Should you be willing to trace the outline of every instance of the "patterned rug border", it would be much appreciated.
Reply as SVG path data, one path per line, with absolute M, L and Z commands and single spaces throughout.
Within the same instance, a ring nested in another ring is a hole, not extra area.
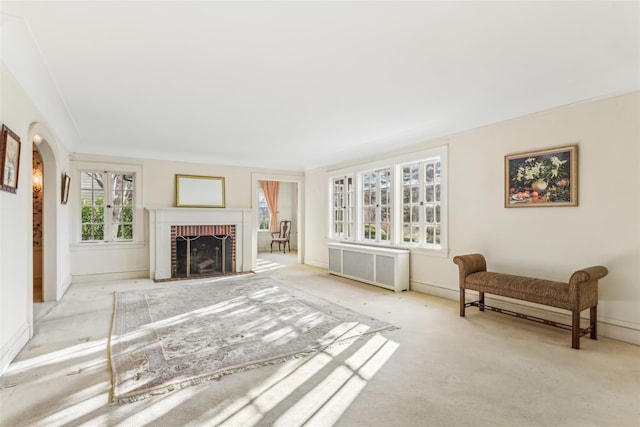
M 325 307 L 340 309 L 371 320 L 375 323 L 382 323 L 377 327 L 373 327 L 357 335 L 338 339 L 333 342 L 310 349 L 297 350 L 283 354 L 279 354 L 266 358 L 250 361 L 174 382 L 162 386 L 139 390 L 128 393 L 117 394 L 117 371 L 114 361 L 113 346 L 113 336 L 117 320 L 118 294 L 143 294 L 165 292 L 168 288 L 133 290 L 122 292 L 114 292 L 113 301 L 113 311 L 108 343 L 108 362 L 110 366 L 112 377 L 112 385 L 110 393 L 111 403 L 130 403 L 179 390 L 183 388 L 211 381 L 216 381 L 228 375 L 270 365 L 280 364 L 288 361 L 305 357 L 324 351 L 333 347 L 350 343 L 383 331 L 390 331 L 398 328 L 393 325 L 374 318 L 286 284 L 278 280 L 266 277 L 257 277 L 252 275 L 225 277 L 229 279 L 238 279 L 247 284 L 251 282 L 266 279 L 273 281 L 284 292 L 308 305 L 316 306 L 319 302 Z M 214 285 L 211 281 L 207 281 L 204 277 L 199 282 L 177 285 L 183 288 Z M 220 282 L 227 283 L 227 279 Z

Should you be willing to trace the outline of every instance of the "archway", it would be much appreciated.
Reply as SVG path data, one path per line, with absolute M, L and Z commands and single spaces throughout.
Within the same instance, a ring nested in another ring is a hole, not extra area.
M 42 160 L 42 243 L 42 301 L 50 302 L 59 300 L 58 289 L 58 215 L 58 202 L 60 179 L 58 160 L 54 140 L 46 128 L 38 123 L 33 123 L 30 128 L 29 139 L 36 145 Z
M 43 228 L 43 169 L 42 158 L 38 149 L 36 140 L 32 148 L 32 199 L 33 219 L 32 226 L 33 232 L 32 251 L 33 255 L 32 259 L 33 281 L 33 303 L 44 302 L 42 286 L 43 258 L 42 244 Z

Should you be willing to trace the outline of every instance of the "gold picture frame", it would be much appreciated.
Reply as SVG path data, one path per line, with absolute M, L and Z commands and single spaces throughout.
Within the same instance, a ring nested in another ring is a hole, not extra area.
M 225 178 L 212 176 L 186 175 L 182 175 L 176 174 L 176 207 L 204 207 L 225 208 Z
M 1 131 L 0 164 L 0 180 L 1 186 L 1 190 L 16 194 L 18 185 L 21 145 L 20 138 L 3 123 Z
M 510 208 L 537 207 L 562 207 L 578 205 L 578 145 L 571 145 L 557 148 L 513 154 L 505 156 L 505 207 Z

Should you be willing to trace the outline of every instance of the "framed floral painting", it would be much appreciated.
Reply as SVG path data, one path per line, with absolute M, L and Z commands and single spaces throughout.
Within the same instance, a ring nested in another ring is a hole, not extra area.
M 505 207 L 538 207 L 561 206 L 578 206 L 578 181 L 577 177 L 578 161 L 578 145 L 569 146 L 537 151 L 515 154 L 505 156 Z

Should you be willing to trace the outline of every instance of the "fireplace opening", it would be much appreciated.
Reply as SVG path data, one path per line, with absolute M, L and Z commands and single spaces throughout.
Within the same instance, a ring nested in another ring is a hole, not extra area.
M 202 235 L 180 236 L 175 238 L 176 249 L 175 268 L 172 277 L 180 278 L 204 276 L 220 275 L 233 272 L 233 239 L 231 235 Z

